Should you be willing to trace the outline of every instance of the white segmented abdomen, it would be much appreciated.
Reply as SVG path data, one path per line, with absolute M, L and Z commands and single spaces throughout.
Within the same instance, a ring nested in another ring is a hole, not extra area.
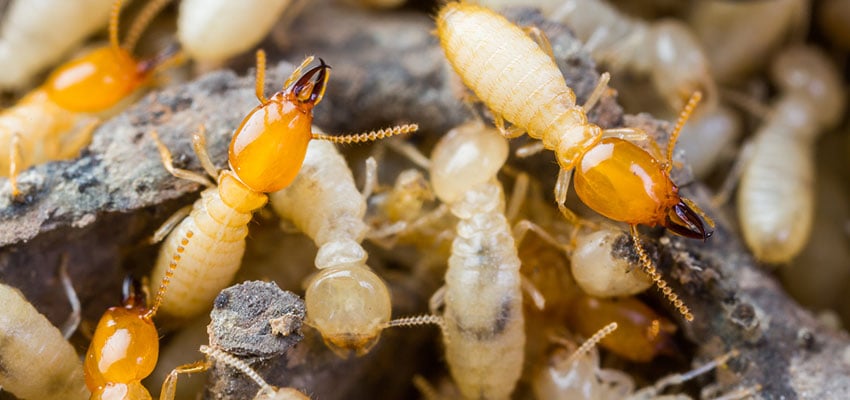
M 43 69 L 57 62 L 85 38 L 107 24 L 113 0 L 17 0 L 12 3 L 0 26 L 0 88 L 19 88 L 27 84 L 32 77 Z
M 814 179 L 813 150 L 808 140 L 799 138 L 799 129 L 814 129 L 813 124 L 807 128 L 790 126 L 779 118 L 762 128 L 754 145 L 752 157 L 743 173 L 738 192 L 738 212 L 744 237 L 748 245 L 759 260 L 774 263 L 787 262 L 802 250 L 811 229 L 813 214 Z M 789 134 L 788 130 L 798 130 Z
M 194 58 L 204 61 L 221 61 L 254 47 L 267 35 L 282 13 L 292 0 L 243 0 L 236 2 L 229 0 L 183 0 L 180 5 L 177 34 L 182 47 Z
M 251 213 L 241 213 L 229 207 L 222 201 L 217 188 L 211 188 L 204 191 L 201 198 L 194 203 L 194 209 L 170 234 L 161 248 L 152 277 L 152 282 L 160 282 L 173 261 L 177 261 L 177 268 L 171 279 L 159 312 L 182 318 L 194 316 L 211 307 L 214 299 L 220 291 L 230 283 L 241 264 Z
M 469 209 L 484 208 L 484 212 L 474 214 L 459 221 L 446 276 L 445 311 L 444 316 L 446 324 L 445 338 L 446 356 L 452 375 L 464 396 L 471 399 L 508 399 L 522 373 L 525 339 L 519 269 L 520 263 L 511 230 L 501 207 L 473 206 Z M 499 200 L 482 198 L 501 194 L 501 186 L 496 182 L 477 187 L 474 191 L 487 190 L 492 195 L 475 198 L 480 194 L 470 193 L 461 201 L 482 200 L 488 204 L 504 204 Z
M 83 366 L 73 347 L 53 325 L 28 302 L 18 290 L 0 282 L 0 362 L 0 387 L 21 399 L 70 400 L 81 400 L 88 399 L 89 393 L 84 381 Z
M 457 3 L 449 3 L 443 7 L 437 19 L 438 32 L 447 57 L 464 82 L 490 109 L 510 122 L 528 131 L 529 136 L 540 139 L 553 128 L 552 123 L 575 104 L 575 96 L 552 59 L 522 30 L 501 16 L 482 7 Z
M 80 148 L 70 149 L 62 145 L 64 137 L 73 135 L 72 129 L 79 128 L 83 121 L 88 119 L 59 107 L 50 101 L 43 90 L 36 90 L 13 106 L 0 112 L 0 170 L 0 176 L 7 176 L 9 171 L 9 152 L 13 134 L 17 132 L 20 136 L 20 153 L 26 165 L 32 165 L 72 156 L 78 152 Z

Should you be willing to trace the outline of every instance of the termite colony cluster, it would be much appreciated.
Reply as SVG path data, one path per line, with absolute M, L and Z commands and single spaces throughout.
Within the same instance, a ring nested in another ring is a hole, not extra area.
M 398 0 L 134 0 L 0 0 L 0 314 L 0 399 L 149 399 L 460 398 L 473 399 L 850 398 L 850 339 L 841 326 L 850 320 L 850 303 L 843 294 L 850 283 L 850 148 L 845 119 L 850 0 L 772 0 L 752 1 L 474 0 L 406 3 Z

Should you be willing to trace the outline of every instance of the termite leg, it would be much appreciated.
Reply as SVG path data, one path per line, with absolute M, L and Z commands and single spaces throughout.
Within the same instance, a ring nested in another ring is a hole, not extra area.
M 514 225 L 513 232 L 514 239 L 517 246 L 521 243 L 528 231 L 532 231 L 547 243 L 556 248 L 561 248 L 567 251 L 567 247 L 556 240 L 553 236 L 540 226 L 529 220 L 521 220 Z
M 656 141 L 642 129 L 633 127 L 623 127 L 619 128 L 610 128 L 602 131 L 602 138 L 611 137 L 616 137 L 633 143 L 642 142 L 647 143 L 651 150 L 653 157 L 659 160 L 664 156 Z
M 590 111 L 594 107 L 601 97 L 605 92 L 608 87 L 608 84 L 610 80 L 610 75 L 607 71 L 600 75 L 600 76 L 596 86 L 589 96 L 585 103 L 582 106 L 583 111 L 586 113 Z
M 557 63 L 552 46 L 548 38 L 542 30 L 535 26 L 528 26 L 522 28 L 529 37 L 539 46 L 541 50 L 549 56 L 553 61 L 553 62 Z
M 395 140 L 390 140 L 386 142 L 388 147 L 406 158 L 419 167 L 426 170 L 430 169 L 430 159 L 419 151 L 415 146 L 407 142 Z
M 429 299 L 429 311 L 435 315 L 439 314 L 439 310 L 444 306 L 445 302 L 446 286 L 441 286 Z
M 507 128 L 504 120 L 502 116 L 497 114 L 493 113 L 493 121 L 495 126 L 506 139 L 511 139 L 516 138 L 523 135 L 525 132 L 520 126 L 513 125 Z
M 535 306 L 539 310 L 545 310 L 545 298 L 543 295 L 526 276 L 521 275 L 521 288 L 531 299 Z
M 209 369 L 212 365 L 207 361 L 200 361 L 189 364 L 181 365 L 172 370 L 164 381 L 162 386 L 160 399 L 165 400 L 174 400 L 176 392 L 176 388 L 177 380 L 180 374 L 188 374 L 192 373 L 203 372 Z
M 160 242 L 185 218 L 190 215 L 193 208 L 193 205 L 187 205 L 178 210 L 167 219 L 154 233 L 151 237 L 146 240 L 147 243 L 152 245 Z
M 377 162 L 375 158 L 370 156 L 365 163 L 364 179 L 364 183 L 363 187 L 361 191 L 361 195 L 364 201 L 368 201 L 372 194 L 376 189 L 378 184 L 377 179 Z
M 198 130 L 193 135 L 192 142 L 193 148 L 203 168 L 211 178 L 217 179 L 219 172 L 211 160 L 206 145 L 206 132 L 205 127 L 203 124 L 198 127 Z
M 20 143 L 20 134 L 16 132 L 12 134 L 10 145 L 9 160 L 9 179 L 12 190 L 12 197 L 15 198 L 19 196 L 20 192 L 17 185 L 17 176 L 23 163 L 21 158 Z
M 100 118 L 95 118 L 84 126 L 78 131 L 66 138 L 61 139 L 61 146 L 62 150 L 59 157 L 62 158 L 70 158 L 76 156 L 80 149 L 84 147 L 91 142 L 93 134 L 96 128 L 101 122 Z
M 731 358 L 737 357 L 739 355 L 739 351 L 735 349 L 732 350 L 715 358 L 711 361 L 699 367 L 684 373 L 670 375 L 662 378 L 654 384 L 651 388 L 647 388 L 648 394 L 655 394 L 659 393 L 668 386 L 677 385 L 683 383 L 708 372 L 723 365 Z
M 416 374 L 413 378 L 413 385 L 420 393 L 425 400 L 444 400 L 442 396 L 441 397 L 435 387 L 429 383 L 422 375 Z
M 528 174 L 524 173 L 519 173 L 514 181 L 511 195 L 507 205 L 507 210 L 505 214 L 508 221 L 512 221 L 517 218 L 528 192 L 530 181 Z
M 176 168 L 173 165 L 172 156 L 169 150 L 161 141 L 156 131 L 151 131 L 151 135 L 153 138 L 160 153 L 163 166 L 170 174 L 178 178 L 188 180 L 208 187 L 212 187 L 215 185 L 207 179 L 204 175 L 196 173 L 197 172 Z
M 565 204 L 572 175 L 572 171 L 560 168 L 554 191 L 555 198 L 560 212 L 569 223 L 575 225 L 579 225 L 580 220 L 576 214 L 567 208 Z
M 754 154 L 755 144 L 755 140 L 749 140 L 744 143 L 740 150 L 737 158 L 731 169 L 722 183 L 716 194 L 712 197 L 711 202 L 712 206 L 719 207 L 727 203 L 731 197 L 736 187 L 739 182 L 745 168 Z
M 61 331 L 65 339 L 70 338 L 77 329 L 81 321 L 81 307 L 79 299 L 71 281 L 68 271 L 68 256 L 67 253 L 62 255 L 59 268 L 59 274 L 61 283 L 71 306 L 71 313 L 67 319 L 63 324 Z
M 522 146 L 515 151 L 515 155 L 520 158 L 526 158 L 534 155 L 544 150 L 545 149 L 544 145 L 542 141 L 534 141 L 533 143 L 527 144 Z

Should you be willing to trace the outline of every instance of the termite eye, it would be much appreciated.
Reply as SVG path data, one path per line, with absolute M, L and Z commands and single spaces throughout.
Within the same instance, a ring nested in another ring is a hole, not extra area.
M 711 236 L 713 232 L 706 232 L 702 221 L 698 215 L 684 202 L 681 201 L 673 206 L 666 217 L 665 226 L 673 232 L 679 235 L 690 238 L 707 240 Z
M 314 106 L 320 102 L 324 95 L 329 77 L 330 66 L 328 65 L 320 58 L 320 65 L 309 70 L 305 73 L 292 85 L 292 92 L 296 100 L 302 103 L 309 104 Z

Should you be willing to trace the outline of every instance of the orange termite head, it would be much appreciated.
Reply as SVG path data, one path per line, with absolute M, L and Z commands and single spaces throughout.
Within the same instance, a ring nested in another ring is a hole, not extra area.
M 686 202 L 681 200 L 671 207 L 668 212 L 665 220 L 662 226 L 679 235 L 690 238 L 707 240 L 712 235 L 713 231 L 706 231 L 702 221 L 698 213 L 693 210 Z
M 324 95 L 330 75 L 331 67 L 325 63 L 323 59 L 319 58 L 320 64 L 304 73 L 286 92 L 286 99 L 297 103 L 310 109 L 319 103 L 322 99 Z

